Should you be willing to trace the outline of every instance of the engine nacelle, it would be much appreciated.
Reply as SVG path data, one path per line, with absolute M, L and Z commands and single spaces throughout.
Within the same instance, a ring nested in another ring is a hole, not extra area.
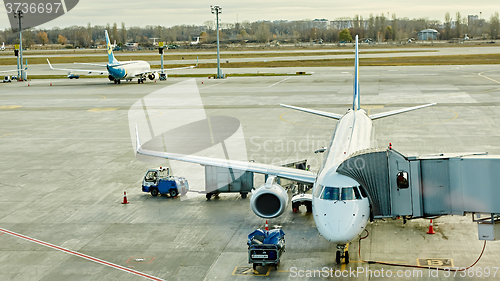
M 252 191 L 252 195 L 250 200 L 250 204 L 253 211 L 259 217 L 268 219 L 277 217 L 281 215 L 286 209 L 288 204 L 288 195 L 286 190 L 282 187 L 276 183 L 267 183 L 255 189 L 257 190 Z
M 158 77 L 158 73 L 150 73 L 149 75 L 148 73 L 148 77 L 151 81 L 152 80 L 158 79 L 159 75 Z
M 115 78 L 111 75 L 109 75 L 108 78 L 110 81 L 115 81 Z

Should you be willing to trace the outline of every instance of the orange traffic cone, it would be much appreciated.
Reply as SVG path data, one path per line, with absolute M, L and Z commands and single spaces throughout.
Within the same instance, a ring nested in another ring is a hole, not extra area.
M 428 234 L 435 234 L 434 230 L 433 229 L 433 221 L 431 218 L 430 223 L 429 229 L 427 233 Z
M 52 83 L 50 83 L 50 86 L 52 86 Z
M 265 230 L 268 231 L 269 231 L 268 223 L 267 219 L 265 225 Z
M 122 204 L 127 204 L 130 202 L 128 202 L 126 193 L 124 190 L 124 196 Z

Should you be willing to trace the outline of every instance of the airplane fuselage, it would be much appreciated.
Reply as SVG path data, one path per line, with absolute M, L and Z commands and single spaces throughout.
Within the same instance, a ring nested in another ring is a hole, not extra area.
M 108 71 L 111 77 L 112 76 L 115 80 L 124 79 L 130 79 L 136 77 L 138 74 L 150 71 L 150 66 L 148 62 L 144 61 L 133 61 L 135 62 L 119 66 L 112 67 L 108 65 Z
M 346 244 L 356 238 L 365 228 L 370 216 L 370 207 L 368 198 L 361 191 L 360 184 L 351 178 L 340 174 L 336 172 L 337 167 L 351 154 L 358 151 L 374 147 L 375 142 L 372 121 L 364 110 L 354 110 L 350 109 L 339 121 L 337 125 L 324 162 L 313 186 L 313 216 L 319 232 L 325 239 L 338 244 Z

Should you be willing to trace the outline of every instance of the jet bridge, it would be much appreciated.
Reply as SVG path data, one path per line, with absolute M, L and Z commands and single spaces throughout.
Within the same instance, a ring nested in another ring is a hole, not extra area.
M 372 208 L 372 214 L 374 218 L 379 218 L 403 216 L 407 218 L 430 217 L 444 215 L 464 215 L 472 212 L 474 221 L 478 223 L 479 235 L 480 240 L 500 240 L 500 156 L 491 156 L 486 153 L 452 154 L 441 154 L 425 156 L 405 156 L 395 150 L 389 148 L 385 150 L 380 149 L 360 151 L 350 156 L 338 167 L 337 172 L 353 178 L 361 184 L 368 194 Z

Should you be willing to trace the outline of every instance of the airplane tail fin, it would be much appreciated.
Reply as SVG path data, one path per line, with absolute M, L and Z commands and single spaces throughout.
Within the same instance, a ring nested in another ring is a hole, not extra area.
M 113 64 L 118 63 L 118 62 L 114 56 L 113 51 L 108 34 L 107 30 L 105 30 L 106 44 L 107 45 L 108 59 L 109 64 Z
M 360 103 L 359 82 L 359 61 L 358 40 L 358 35 L 356 35 L 355 40 L 355 61 L 354 80 L 354 84 L 353 105 L 352 109 L 355 110 L 359 110 L 360 108 Z

